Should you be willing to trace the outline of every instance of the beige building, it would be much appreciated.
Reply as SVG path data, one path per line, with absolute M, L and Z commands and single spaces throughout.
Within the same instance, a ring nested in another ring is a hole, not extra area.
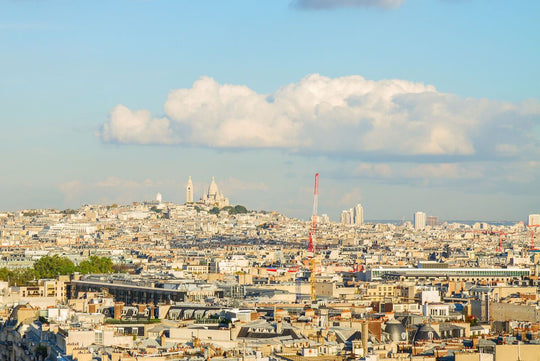
M 510 361 L 514 360 L 527 361 L 540 361 L 540 345 L 524 344 L 520 344 L 516 345 L 497 345 L 495 351 L 495 361 Z
M 392 284 L 381 284 L 378 283 L 374 284 L 369 284 L 366 289 L 365 298 L 374 301 L 382 301 L 386 298 L 393 298 L 396 294 L 396 286 Z

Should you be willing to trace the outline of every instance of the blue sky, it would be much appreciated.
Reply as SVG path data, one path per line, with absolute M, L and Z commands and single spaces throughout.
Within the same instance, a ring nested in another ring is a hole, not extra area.
M 341 210 L 362 202 L 368 219 L 409 219 L 414 211 L 423 210 L 444 219 L 524 219 L 528 213 L 540 213 L 540 48 L 537 44 L 539 1 L 438 0 L 345 0 L 179 1 L 165 0 L 137 1 L 7 0 L 0 2 L 0 100 L 0 146 L 2 169 L 0 173 L 0 209 L 77 207 L 85 203 L 122 203 L 151 198 L 159 191 L 167 201 L 184 202 L 184 183 L 191 174 L 199 197 L 213 175 L 232 201 L 257 209 L 273 209 L 302 218 L 309 218 L 314 172 L 321 172 L 320 211 L 336 220 Z

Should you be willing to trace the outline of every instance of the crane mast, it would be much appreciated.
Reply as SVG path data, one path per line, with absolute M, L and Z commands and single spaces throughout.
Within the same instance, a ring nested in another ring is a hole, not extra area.
M 529 225 L 526 227 L 530 228 L 531 232 L 531 239 L 530 246 L 530 250 L 536 250 L 534 242 L 535 234 L 535 229 L 536 227 L 540 227 L 540 225 Z
M 310 286 L 311 300 L 315 302 L 317 297 L 316 292 L 316 260 L 315 255 L 316 251 L 315 246 L 317 230 L 317 225 L 318 191 L 318 187 L 319 175 L 317 172 L 315 175 L 315 183 L 314 190 L 313 207 L 311 228 L 309 234 L 308 252 L 309 252 L 311 258 L 310 261 Z

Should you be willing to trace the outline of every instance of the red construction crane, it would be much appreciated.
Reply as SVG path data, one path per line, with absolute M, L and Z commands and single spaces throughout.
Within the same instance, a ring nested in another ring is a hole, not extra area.
M 308 251 L 314 254 L 315 252 L 314 239 L 316 239 L 317 227 L 317 222 L 318 192 L 318 184 L 319 174 L 317 173 L 315 174 L 315 178 L 314 195 L 313 202 L 312 223 L 311 228 L 309 234 L 309 238 Z
M 536 250 L 536 249 L 534 245 L 534 237 L 535 233 L 534 228 L 539 227 L 540 227 L 540 225 L 528 225 L 527 227 L 531 229 L 531 239 L 530 250 Z
M 497 252 L 501 252 L 503 251 L 503 247 L 502 243 L 503 235 L 505 236 L 509 234 L 509 233 L 502 231 L 494 231 L 491 233 L 495 234 L 499 234 L 499 242 L 498 246 L 496 250 Z
M 509 233 L 502 231 L 497 231 L 479 230 L 467 230 L 464 232 L 471 233 L 479 233 L 489 235 L 499 234 L 499 241 L 498 245 L 496 249 L 497 252 L 502 252 L 502 243 L 503 235 L 505 236 L 509 234 Z
M 315 256 L 316 250 L 315 242 L 316 242 L 317 227 L 317 223 L 318 191 L 318 185 L 319 175 L 317 172 L 315 175 L 314 197 L 313 202 L 313 208 L 311 230 L 310 228 L 309 237 L 308 249 L 310 260 L 310 272 L 311 300 L 315 302 L 317 297 L 316 292 L 316 260 Z

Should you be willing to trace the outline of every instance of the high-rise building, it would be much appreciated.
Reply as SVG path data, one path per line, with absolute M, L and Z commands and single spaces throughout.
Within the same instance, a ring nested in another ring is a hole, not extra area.
M 327 214 L 323 214 L 319 217 L 318 218 L 318 223 L 325 224 L 331 223 L 330 222 L 330 220 L 328 215 Z
M 351 225 L 353 221 L 353 210 L 351 209 L 349 210 L 343 210 L 341 216 L 341 223 L 347 225 Z
M 342 211 L 340 220 L 342 224 L 349 225 L 362 225 L 364 222 L 364 215 L 363 208 L 361 204 L 357 204 L 354 208 L 350 208 L 349 210 L 344 210 Z
M 186 204 L 194 203 L 193 202 L 193 183 L 191 177 L 190 175 L 186 187 Z
M 540 225 L 540 214 L 530 214 L 528 217 L 528 225 Z
M 162 197 L 161 193 L 158 192 L 156 195 L 156 202 L 158 203 L 162 203 Z
M 358 225 L 362 225 L 364 222 L 364 213 L 363 208 L 361 204 L 357 204 L 354 209 L 354 215 L 353 213 L 354 218 L 353 220 L 353 224 Z
M 414 214 L 414 226 L 415 230 L 420 230 L 425 228 L 426 226 L 426 213 L 419 211 Z

